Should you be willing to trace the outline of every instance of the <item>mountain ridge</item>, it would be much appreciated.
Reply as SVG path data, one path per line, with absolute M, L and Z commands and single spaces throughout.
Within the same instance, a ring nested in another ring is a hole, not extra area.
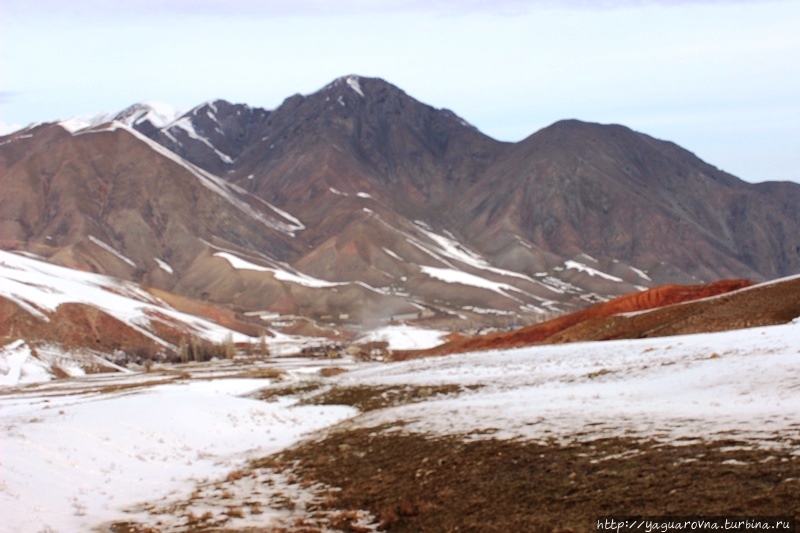
M 414 315 L 432 324 L 506 323 L 510 320 L 530 321 L 659 284 L 697 282 L 736 277 L 762 280 L 800 272 L 800 210 L 792 200 L 800 197 L 800 184 L 748 184 L 715 168 L 683 148 L 618 125 L 591 124 L 572 119 L 557 122 L 514 144 L 491 139 L 452 112 L 425 105 L 383 79 L 341 76 L 312 94 L 290 96 L 273 111 L 212 99 L 176 117 L 135 104 L 108 122 L 76 129 L 76 124 L 42 125 L 3 137 L 0 143 L 0 242 L 3 248 L 28 250 L 55 262 L 130 279 L 193 298 L 206 299 L 239 311 L 270 310 L 327 320 L 364 321 Z M 231 254 L 254 267 L 236 268 L 220 254 Z

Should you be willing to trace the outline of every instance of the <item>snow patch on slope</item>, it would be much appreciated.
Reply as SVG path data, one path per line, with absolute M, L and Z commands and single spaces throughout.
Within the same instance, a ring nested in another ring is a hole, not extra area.
M 222 152 L 205 137 L 198 134 L 191 121 L 188 117 L 184 117 L 173 124 L 170 129 L 177 128 L 185 132 L 189 137 L 202 143 L 212 150 L 222 161 L 228 164 L 233 164 L 234 160 L 228 155 Z M 171 133 L 170 135 L 174 139 Z
M 362 97 L 365 96 L 360 85 L 359 77 L 350 75 L 346 78 L 346 82 L 350 88 Z
M 448 332 L 441 330 L 437 330 L 425 329 L 407 325 L 391 325 L 373 330 L 357 339 L 356 343 L 383 342 L 387 342 L 390 350 L 419 350 L 431 348 L 439 345 L 444 342 L 443 338 Z
M 11 386 L 23 383 L 46 381 L 51 379 L 50 373 L 43 363 L 34 358 L 28 345 L 21 339 L 20 339 L 0 348 L 0 386 Z
M 177 311 L 161 300 L 132 283 L 102 275 L 70 269 L 9 252 L 0 250 L 0 295 L 16 303 L 22 303 L 24 308 L 40 318 L 45 317 L 44 312 L 55 312 L 62 303 L 79 303 L 97 308 L 120 320 L 161 345 L 168 346 L 164 341 L 149 331 L 152 314 L 164 315 L 188 326 L 199 336 L 214 342 L 223 342 L 229 334 L 236 341 L 251 341 L 249 337 L 200 318 Z
M 643 271 L 634 267 L 630 266 L 628 267 L 641 278 L 648 281 L 652 281 L 652 279 Z
M 566 270 L 573 269 L 587 274 L 593 277 L 597 276 L 611 281 L 620 282 L 624 282 L 621 278 L 605 273 L 573 260 L 569 260 L 564 263 Z
M 424 224 L 419 221 L 415 221 L 418 228 L 423 234 L 438 245 L 438 251 L 427 246 L 428 251 L 438 255 L 440 254 L 451 260 L 458 261 L 473 268 L 486 271 L 508 277 L 512 277 L 524 280 L 535 284 L 539 282 L 524 274 L 500 268 L 494 267 L 479 254 L 467 248 L 456 239 L 452 234 L 442 235 L 433 232 L 427 224 Z
M 421 271 L 433 278 L 450 283 L 454 283 L 472 286 L 493 291 L 518 302 L 518 300 L 512 296 L 506 291 L 512 291 L 520 293 L 523 291 L 509 284 L 494 282 L 482 277 L 457 270 L 425 266 L 421 266 Z
M 15 386 L 49 381 L 57 377 L 52 370 L 56 368 L 62 373 L 70 377 L 86 376 L 86 368 L 101 369 L 126 373 L 130 371 L 105 360 L 101 354 L 86 350 L 78 352 L 66 352 L 58 346 L 52 345 L 37 346 L 33 348 L 21 338 L 7 345 L 0 347 L 0 386 Z
M 117 121 L 131 128 L 148 121 L 157 129 L 165 128 L 183 114 L 181 110 L 171 105 L 160 102 L 149 100 L 132 105 L 120 112 L 116 113 L 105 112 L 92 115 L 82 115 L 59 121 L 57 124 L 73 134 L 105 124 Z
M 136 269 L 137 264 L 114 248 L 103 241 L 89 234 L 88 239 L 95 244 L 118 258 L 132 267 Z
M 164 128 L 181 116 L 183 111 L 171 105 L 152 100 L 148 100 L 131 106 L 120 112 L 114 119 L 121 122 L 130 127 L 133 127 L 148 121 L 155 127 L 159 129 Z
M 162 260 L 154 256 L 154 260 L 160 268 L 170 274 L 174 274 L 174 270 L 169 264 Z
M 333 282 L 322 280 L 297 272 L 295 273 L 272 267 L 267 267 L 255 264 L 228 252 L 217 252 L 213 256 L 222 258 L 229 262 L 234 269 L 259 271 L 272 273 L 275 279 L 294 283 L 308 287 L 319 288 L 324 288 L 342 285 L 344 283 Z

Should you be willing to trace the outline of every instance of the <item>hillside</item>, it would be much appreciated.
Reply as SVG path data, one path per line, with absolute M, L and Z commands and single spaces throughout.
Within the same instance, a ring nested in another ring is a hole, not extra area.
M 265 344 L 278 354 L 288 346 L 298 350 L 302 341 L 269 330 L 260 325 L 244 321 L 227 310 L 207 304 L 194 303 L 161 292 L 160 297 L 131 282 L 54 265 L 26 256 L 0 250 L 0 385 L 13 385 L 88 374 L 126 371 L 125 366 L 150 364 L 154 362 L 179 362 L 208 360 L 213 357 L 224 358 L 231 349 L 250 347 L 257 353 L 263 336 Z
M 796 276 L 759 284 L 744 280 L 725 280 L 706 285 L 677 286 L 668 285 L 620 297 L 549 321 L 515 330 L 457 339 L 427 350 L 397 352 L 392 356 L 398 360 L 427 356 L 547 344 L 655 337 L 724 331 L 787 323 L 800 316 L 800 277 Z
M 0 248 L 33 253 L 53 263 L 126 279 L 177 295 L 226 307 L 232 312 L 280 315 L 282 324 L 303 317 L 323 326 L 382 325 L 395 316 L 447 329 L 533 322 L 657 285 L 706 283 L 726 278 L 769 279 L 800 273 L 800 185 L 789 183 L 748 184 L 715 168 L 681 147 L 623 127 L 562 120 L 517 143 L 503 143 L 487 137 L 451 111 L 425 105 L 384 80 L 345 75 L 312 94 L 291 96 L 273 111 L 213 99 L 178 117 L 146 103 L 95 120 L 36 125 L 0 139 Z

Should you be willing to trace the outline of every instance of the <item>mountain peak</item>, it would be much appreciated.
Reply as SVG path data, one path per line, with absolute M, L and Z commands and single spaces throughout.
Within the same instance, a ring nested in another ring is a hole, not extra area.
M 405 94 L 402 90 L 381 78 L 369 77 L 353 74 L 348 74 L 337 78 L 322 88 L 318 93 L 326 93 L 340 89 L 353 92 L 364 99 L 369 95 L 373 96 L 386 89 L 390 89 L 400 93 Z
M 131 127 L 141 125 L 148 121 L 152 124 L 154 128 L 160 129 L 168 125 L 182 115 L 182 111 L 174 106 L 153 100 L 149 100 L 134 104 L 125 109 L 116 115 L 113 119 L 123 123 Z
M 116 114 L 106 112 L 91 116 L 79 116 L 60 121 L 57 123 L 71 133 L 75 133 L 102 125 L 111 122 L 116 121 L 147 135 L 153 135 L 159 130 L 167 127 L 182 116 L 182 111 L 172 105 L 152 100 L 148 100 L 131 105 Z
M 360 77 L 356 75 L 349 75 L 343 78 L 344 83 L 354 91 L 362 97 L 365 97 L 364 93 L 361 87 Z

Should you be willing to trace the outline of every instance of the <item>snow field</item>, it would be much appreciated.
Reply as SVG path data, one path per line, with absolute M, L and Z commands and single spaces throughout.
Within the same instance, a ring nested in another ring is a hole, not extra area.
M 158 374 L 92 376 L 13 389 L 0 396 L 0 423 L 3 435 L 0 459 L 0 505 L 4 518 L 0 531 L 82 531 L 113 520 L 162 521 L 178 531 L 187 515 L 170 514 L 180 502 L 189 502 L 182 513 L 225 513 L 225 505 L 242 505 L 258 489 L 264 502 L 282 495 L 304 502 L 322 488 L 296 486 L 265 467 L 223 484 L 232 471 L 242 470 L 248 459 L 267 456 L 341 422 L 353 428 L 403 423 L 396 431 L 459 435 L 465 438 L 518 438 L 560 442 L 624 436 L 679 444 L 698 440 L 733 439 L 755 446 L 787 448 L 798 454 L 800 439 L 800 320 L 790 324 L 722 333 L 499 350 L 386 364 L 294 359 L 279 360 L 288 381 L 318 380 L 322 366 L 341 366 L 351 370 L 325 380 L 326 387 L 461 385 L 461 392 L 361 414 L 347 406 L 300 406 L 291 394 L 269 403 L 239 396 L 273 384 L 265 379 L 218 379 L 225 364 L 179 366 L 194 376 L 191 380 Z M 230 524 L 262 524 L 281 519 L 283 511 L 265 507 L 257 514 L 251 510 Z M 426 340 L 410 328 L 400 327 L 381 333 L 394 346 L 408 338 L 424 344 Z M 219 497 L 217 490 L 231 491 L 231 497 Z
M 444 343 L 443 337 L 448 333 L 442 330 L 433 330 L 416 327 L 403 324 L 404 325 L 391 325 L 369 331 L 368 333 L 358 338 L 356 342 L 360 343 L 381 342 L 387 342 L 390 350 L 408 350 L 427 349 Z
M 628 435 L 665 440 L 723 438 L 732 434 L 750 439 L 774 438 L 800 442 L 800 322 L 790 324 L 722 333 L 596 343 L 580 343 L 454 355 L 373 367 L 335 377 L 340 386 L 367 385 L 434 385 L 451 384 L 480 387 L 451 398 L 436 399 L 363 415 L 357 423 L 370 427 L 404 420 L 404 430 L 449 434 L 491 433 L 495 437 L 569 440 L 581 435 L 589 437 Z
M 248 459 L 264 456 L 287 447 L 309 432 L 331 425 L 356 414 L 352 408 L 341 406 L 292 406 L 293 401 L 265 402 L 236 396 L 267 385 L 269 380 L 230 379 L 159 385 L 130 393 L 120 392 L 69 401 L 59 400 L 43 401 L 35 396 L 24 399 L 12 396 L 0 396 L 0 421 L 4 434 L 0 464 L 0 504 L 4 516 L 0 531 L 86 531 L 104 521 L 131 519 L 122 511 L 140 502 L 188 496 L 200 481 L 219 478 L 244 465 Z

